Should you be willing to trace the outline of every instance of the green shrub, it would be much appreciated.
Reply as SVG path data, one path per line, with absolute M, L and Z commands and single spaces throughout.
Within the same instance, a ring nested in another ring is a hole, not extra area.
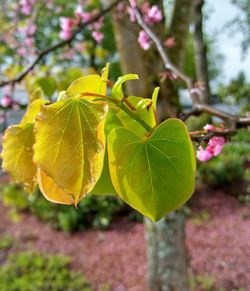
M 4 203 L 16 210 L 27 210 L 35 215 L 45 222 L 49 222 L 53 227 L 67 232 L 71 232 L 84 229 L 91 226 L 95 228 L 102 229 L 108 228 L 115 214 L 126 208 L 125 204 L 120 199 L 113 197 L 89 195 L 79 202 L 77 210 L 74 206 L 66 206 L 52 203 L 47 201 L 40 192 L 38 189 L 33 194 L 29 196 L 17 186 L 11 184 L 11 185 L 6 186 L 2 192 Z
M 55 291 L 89 291 L 91 288 L 82 274 L 70 271 L 69 266 L 70 260 L 68 257 L 56 256 L 43 256 L 35 253 L 25 252 L 15 254 L 11 254 L 6 261 L 0 268 L 0 290 L 3 291 Z
M 12 238 L 10 235 L 3 235 L 0 240 L 0 251 L 3 250 L 10 248 L 11 248 L 14 242 L 13 236 Z

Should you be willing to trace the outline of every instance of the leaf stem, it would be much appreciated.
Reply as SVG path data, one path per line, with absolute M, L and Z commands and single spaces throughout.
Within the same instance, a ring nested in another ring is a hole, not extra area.
M 144 127 L 147 132 L 149 133 L 151 132 L 153 128 L 152 128 L 143 120 L 139 117 L 135 110 L 134 105 L 132 108 L 123 100 L 125 99 L 128 101 L 126 98 L 123 98 L 122 101 L 117 100 L 109 96 L 101 95 L 101 94 L 85 92 L 86 93 L 81 93 L 81 96 L 100 97 L 98 98 L 104 99 L 114 104 L 122 110 L 132 118 L 137 121 L 140 125 Z M 125 102 L 126 104 L 126 105 L 124 104 Z

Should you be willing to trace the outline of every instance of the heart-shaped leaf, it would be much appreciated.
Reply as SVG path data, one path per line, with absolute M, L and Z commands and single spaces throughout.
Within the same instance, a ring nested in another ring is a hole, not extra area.
M 55 184 L 65 192 L 70 195 L 74 196 L 74 204 L 78 204 L 79 199 L 92 190 L 101 174 L 105 150 L 105 144 L 104 123 L 107 111 L 107 107 L 106 103 L 100 102 L 93 102 L 80 98 L 75 97 L 58 101 L 48 106 L 43 106 L 35 122 L 36 138 L 36 142 L 34 146 L 34 160 L 38 167 L 48 176 L 53 179 Z M 64 203 L 63 198 L 61 203 Z
M 123 200 L 143 214 L 156 221 L 168 213 L 176 209 L 189 199 L 194 189 L 194 183 L 196 163 L 194 149 L 187 130 L 183 122 L 177 119 L 169 119 L 156 128 L 156 129 L 150 137 L 144 139 L 140 138 L 128 129 L 123 128 L 119 128 L 112 130 L 108 137 L 108 147 L 109 165 L 112 182 L 116 191 Z

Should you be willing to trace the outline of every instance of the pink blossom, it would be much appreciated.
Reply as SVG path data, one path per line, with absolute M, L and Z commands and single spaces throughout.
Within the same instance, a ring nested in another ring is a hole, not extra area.
M 217 136 L 213 137 L 209 140 L 208 144 L 210 144 L 208 145 L 215 147 L 213 146 L 220 145 L 224 145 L 225 141 L 226 140 L 222 137 L 215 137 Z
M 153 5 L 148 12 L 147 16 L 149 21 L 153 24 L 153 23 L 157 23 L 161 21 L 163 18 L 162 12 L 161 11 L 157 5 Z
M 28 37 L 24 39 L 24 42 L 25 46 L 29 47 L 29 48 L 33 46 L 34 42 L 34 40 L 35 39 L 31 38 Z
M 27 28 L 27 34 L 31 36 L 32 35 L 36 32 L 37 27 L 34 23 L 30 23 Z
M 209 131 L 213 131 L 214 130 L 214 126 L 210 124 L 206 124 L 203 128 L 205 130 Z
M 213 157 L 213 155 L 210 151 L 210 150 L 205 149 L 201 146 L 199 146 L 197 153 L 197 159 L 203 162 L 205 162 L 209 160 Z
M 212 137 L 209 141 L 208 145 L 212 147 L 213 149 L 213 154 L 214 156 L 218 156 L 221 152 L 224 144 L 225 143 L 225 139 L 222 137 Z
M 73 20 L 69 18 L 65 17 L 61 17 L 60 20 L 60 25 L 62 30 L 59 35 L 60 35 L 61 38 L 66 40 L 70 38 L 72 35 L 72 28 L 73 28 L 75 24 Z
M 164 44 L 166 47 L 171 48 L 175 46 L 176 44 L 175 38 L 173 37 L 169 37 L 165 40 Z
M 65 40 L 69 39 L 70 37 L 71 39 L 72 33 L 71 31 L 61 31 L 59 34 L 60 38 L 64 39 Z
M 130 7 L 128 7 L 128 11 L 127 9 L 130 19 L 131 22 L 135 22 L 136 21 L 136 17 L 134 9 Z
M 19 47 L 17 50 L 17 54 L 22 57 L 26 55 L 26 49 L 23 47 Z
M 62 30 L 65 31 L 70 31 L 74 26 L 74 22 L 71 18 L 65 17 L 60 17 L 60 25 Z
M 101 29 L 102 28 L 104 19 L 102 18 L 99 19 L 95 22 L 90 24 L 88 27 L 90 30 L 96 30 L 96 31 Z
M 92 16 L 92 14 L 88 12 L 84 12 L 81 5 L 78 5 L 75 12 L 76 17 L 79 17 L 82 21 L 83 22 L 89 22 L 87 21 L 91 20 Z
M 199 146 L 197 153 L 197 159 L 204 162 L 209 160 L 213 157 L 217 156 L 221 153 L 225 140 L 223 137 L 212 137 L 209 141 L 207 147 L 204 149 L 203 147 Z
M 146 32 L 142 30 L 143 31 L 140 31 L 138 39 L 138 41 L 142 49 L 147 50 L 151 47 L 149 46 L 151 46 L 149 37 Z
M 25 15 L 30 15 L 32 11 L 32 4 L 34 4 L 34 1 L 30 2 L 32 1 L 26 0 L 20 0 L 19 4 L 20 4 L 21 9 L 21 13 L 23 13 Z
M 99 31 L 93 31 L 92 34 L 93 38 L 95 39 L 97 43 L 101 43 L 104 37 L 103 33 Z
M 4 107 L 9 107 L 13 102 L 12 98 L 11 96 L 6 94 L 6 96 L 5 94 L 1 100 L 1 106 Z

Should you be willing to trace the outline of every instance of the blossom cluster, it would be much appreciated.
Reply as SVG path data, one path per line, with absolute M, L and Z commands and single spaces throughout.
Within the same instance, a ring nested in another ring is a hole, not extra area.
M 61 17 L 60 20 L 60 26 L 61 28 L 60 37 L 65 40 L 70 39 L 73 35 L 73 30 L 78 26 L 91 20 L 93 16 L 93 12 L 87 12 L 83 11 L 82 6 L 78 5 L 75 11 L 75 17 L 73 18 L 65 17 Z M 88 27 L 91 31 L 92 37 L 94 38 L 97 43 L 101 43 L 104 37 L 103 33 L 100 31 L 103 25 L 103 18 L 98 18 L 100 19 L 88 25 Z
M 144 21 L 147 25 L 151 26 L 162 21 L 163 17 L 163 15 L 161 11 L 157 5 L 155 5 L 151 6 L 148 2 L 145 2 L 141 7 L 142 16 Z M 151 44 L 150 39 L 147 33 L 143 30 L 141 30 L 138 37 L 138 41 L 142 49 L 147 50 L 150 48 Z M 128 11 L 130 18 L 131 23 L 136 21 L 136 19 L 135 12 L 133 8 L 134 7 L 128 7 Z
M 201 146 L 198 147 L 197 155 L 197 159 L 203 162 L 205 162 L 209 160 L 214 157 L 218 156 L 221 152 L 224 144 L 225 144 L 225 140 L 223 137 L 219 137 L 215 136 L 209 140 L 207 145 L 205 148 Z M 213 125 L 207 124 L 204 128 L 204 130 L 208 131 L 212 131 L 215 129 Z

